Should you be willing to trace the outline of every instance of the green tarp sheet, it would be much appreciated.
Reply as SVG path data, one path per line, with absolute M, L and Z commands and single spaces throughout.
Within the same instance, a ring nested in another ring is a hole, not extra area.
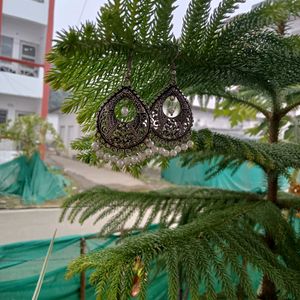
M 51 240 L 37 240 L 28 242 L 16 243 L 0 246 L 0 299 L 11 300 L 31 300 L 39 275 L 45 257 Z M 80 255 L 80 242 L 81 236 L 70 236 L 55 239 L 53 251 L 49 261 L 44 281 L 39 298 L 39 300 L 53 300 L 55 299 L 80 300 L 80 277 L 77 276 L 70 280 L 65 280 L 66 267 L 69 262 Z M 163 300 L 167 299 L 166 289 L 167 281 L 165 274 L 160 274 L 151 284 L 148 299 Z M 114 245 L 118 237 L 113 235 L 105 239 L 97 238 L 91 234 L 86 237 L 86 247 L 87 251 L 91 251 L 106 248 Z M 95 289 L 88 284 L 88 274 L 86 274 L 87 279 L 86 296 L 86 300 L 95 299 Z
M 259 167 L 247 162 L 242 164 L 240 168 L 234 173 L 232 169 L 228 168 L 223 171 L 219 174 L 210 179 L 206 179 L 206 173 L 212 166 L 218 162 L 218 158 L 215 158 L 210 164 L 208 161 L 196 164 L 196 165 L 190 168 L 186 167 L 182 167 L 182 164 L 179 158 L 175 158 L 169 161 L 169 167 L 162 171 L 162 178 L 172 183 L 180 185 L 192 185 L 210 187 L 239 191 L 245 191 L 261 193 L 266 190 L 266 180 L 264 171 Z M 288 181 L 281 177 L 280 182 L 281 189 L 286 190 L 288 187 Z
M 45 257 L 51 240 L 36 240 L 34 241 L 16 243 L 0 246 L 0 299 L 11 300 L 31 300 L 39 275 Z M 80 277 L 77 276 L 70 280 L 65 280 L 64 276 L 69 262 L 80 255 L 80 241 L 83 236 L 69 236 L 65 237 L 56 238 L 52 254 L 49 261 L 44 281 L 39 298 L 39 300 L 52 300 L 56 299 L 75 300 L 80 300 Z M 150 275 L 147 300 L 167 300 L 167 278 L 166 273 L 162 272 L 154 277 Z M 89 252 L 96 250 L 104 249 L 115 245 L 118 238 L 115 234 L 107 238 L 97 238 L 96 235 L 86 235 L 86 251 Z M 247 271 L 250 276 L 253 289 L 256 291 L 259 286 L 261 275 L 257 270 L 247 265 Z M 86 274 L 87 282 L 86 291 L 86 299 L 91 300 L 96 298 L 94 288 L 88 284 L 88 280 L 89 274 Z M 300 233 L 300 219 L 292 218 L 291 223 L 298 234 Z M 216 292 L 221 292 L 222 287 L 215 276 L 214 284 Z M 200 291 L 202 295 L 205 293 L 205 286 L 200 282 Z M 232 273 L 232 281 L 238 283 L 238 278 Z
M 64 180 L 62 180 L 61 175 L 57 175 L 50 172 L 44 162 L 40 158 L 39 154 L 35 153 L 29 160 L 25 156 L 21 156 L 11 161 L 0 165 L 0 194 L 5 195 L 14 195 L 22 197 L 23 204 L 39 204 L 45 201 L 55 199 L 66 195 L 64 191 Z

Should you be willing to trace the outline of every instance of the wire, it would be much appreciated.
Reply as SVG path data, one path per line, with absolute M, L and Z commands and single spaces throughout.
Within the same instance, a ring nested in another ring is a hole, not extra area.
M 85 9 L 86 8 L 87 0 L 85 0 L 83 5 L 82 8 L 81 12 L 77 21 L 77 27 L 79 25 L 79 21 L 80 22 Z

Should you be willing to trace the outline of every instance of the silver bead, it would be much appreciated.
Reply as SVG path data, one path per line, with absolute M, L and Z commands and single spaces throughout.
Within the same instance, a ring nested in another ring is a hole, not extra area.
M 178 153 L 179 152 L 181 152 L 181 147 L 180 146 L 176 146 L 174 150 Z
M 156 146 L 152 147 L 153 154 L 154 153 L 159 153 L 159 148 Z
M 107 153 L 105 154 L 104 154 L 103 158 L 105 158 L 103 159 L 107 161 L 110 160 L 111 156 L 111 155 Z
M 135 164 L 139 162 L 139 158 L 137 156 L 133 156 L 132 158 L 131 156 L 131 160 L 132 164 Z
M 192 148 L 194 146 L 194 142 L 190 140 L 190 141 L 187 142 L 187 146 L 190 148 Z
M 140 161 L 144 160 L 144 158 L 143 153 L 138 153 L 137 156 Z
M 174 157 L 175 156 L 177 155 L 177 151 L 175 150 L 171 150 L 170 153 L 170 155 Z M 176 149 L 176 148 L 175 147 L 175 149 Z
M 97 157 L 100 159 L 102 158 L 104 154 L 103 151 L 100 150 L 96 152 Z
M 131 161 L 131 157 L 125 157 L 123 160 L 125 165 L 129 164 Z
M 154 142 L 151 140 L 149 140 L 147 144 L 147 146 L 151 148 L 155 146 Z
M 124 161 L 122 160 L 118 160 L 117 163 L 116 163 L 119 168 L 122 168 L 124 165 Z
M 99 146 L 97 142 L 93 142 L 92 144 L 92 148 L 95 152 L 96 151 L 99 149 Z
M 164 150 L 163 156 L 167 157 L 170 156 L 170 151 L 169 151 L 165 149 Z
M 116 163 L 118 159 L 116 156 L 112 156 L 110 159 L 110 160 L 112 163 Z
M 163 148 L 159 148 L 158 153 L 162 155 L 164 155 L 164 154 L 166 150 Z
M 150 149 L 146 149 L 145 152 L 145 153 L 147 156 L 151 156 L 153 153 L 154 152 Z
M 185 151 L 188 149 L 188 145 L 186 144 L 182 144 L 181 147 L 182 150 Z

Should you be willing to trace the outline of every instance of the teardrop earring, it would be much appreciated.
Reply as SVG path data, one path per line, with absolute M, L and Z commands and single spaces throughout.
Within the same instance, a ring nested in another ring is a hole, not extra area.
M 129 165 L 138 163 L 146 159 L 145 152 L 147 147 L 144 143 L 150 131 L 150 119 L 147 107 L 143 103 L 135 91 L 130 86 L 132 58 L 128 57 L 127 72 L 124 81 L 124 86 L 108 99 L 101 107 L 97 115 L 97 127 L 96 142 L 92 145 L 99 159 L 110 162 L 120 168 Z
M 176 156 L 179 152 L 187 150 L 189 148 L 193 147 L 193 142 L 189 140 L 193 123 L 193 117 L 189 102 L 177 86 L 176 79 L 176 70 L 173 63 L 171 71 L 171 83 L 156 99 L 150 108 L 150 112 L 152 139 L 148 142 L 150 146 L 152 146 L 155 151 L 164 156 Z

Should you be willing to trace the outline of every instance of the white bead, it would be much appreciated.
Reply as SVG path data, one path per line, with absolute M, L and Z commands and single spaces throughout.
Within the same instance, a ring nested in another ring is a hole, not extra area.
M 164 150 L 164 152 L 163 156 L 168 157 L 170 155 L 170 151 L 166 150 Z
M 191 148 L 194 146 L 194 142 L 192 141 L 188 141 L 187 144 L 188 147 Z
M 123 160 L 125 165 L 130 163 L 131 161 L 131 157 L 125 157 L 124 160 Z
M 150 149 L 146 149 L 145 152 L 145 153 L 147 156 L 151 156 L 153 153 L 154 152 Z
M 150 140 L 148 143 L 148 147 L 150 147 L 150 148 L 155 146 L 154 142 Z
M 177 151 L 175 150 L 171 150 L 170 153 L 171 156 L 176 156 L 177 155 Z M 175 147 L 175 149 L 176 149 L 176 148 Z
M 152 148 L 153 153 L 158 153 L 159 152 L 159 148 L 155 146 L 153 147 Z
M 104 151 L 100 151 L 100 150 L 96 152 L 96 154 L 99 159 L 102 158 L 104 153 L 102 152 Z
M 124 161 L 122 160 L 118 160 L 117 162 L 117 166 L 120 168 L 124 166 Z
M 188 149 L 188 145 L 186 144 L 182 144 L 181 147 L 182 150 L 185 151 Z
M 138 163 L 139 162 L 139 158 L 136 156 L 134 156 L 131 158 L 131 162 L 134 164 Z
M 159 148 L 158 153 L 162 155 L 164 155 L 164 154 L 166 150 L 163 148 Z
M 111 156 L 111 155 L 107 153 L 106 154 L 105 153 L 103 157 L 104 159 L 105 160 L 110 160 Z
M 178 152 L 182 151 L 181 150 L 181 147 L 180 146 L 176 146 L 174 150 Z
M 92 148 L 95 152 L 96 151 L 100 148 L 99 147 L 97 142 L 93 142 L 92 144 Z
M 116 156 L 112 156 L 110 159 L 111 162 L 116 163 L 118 159 Z

